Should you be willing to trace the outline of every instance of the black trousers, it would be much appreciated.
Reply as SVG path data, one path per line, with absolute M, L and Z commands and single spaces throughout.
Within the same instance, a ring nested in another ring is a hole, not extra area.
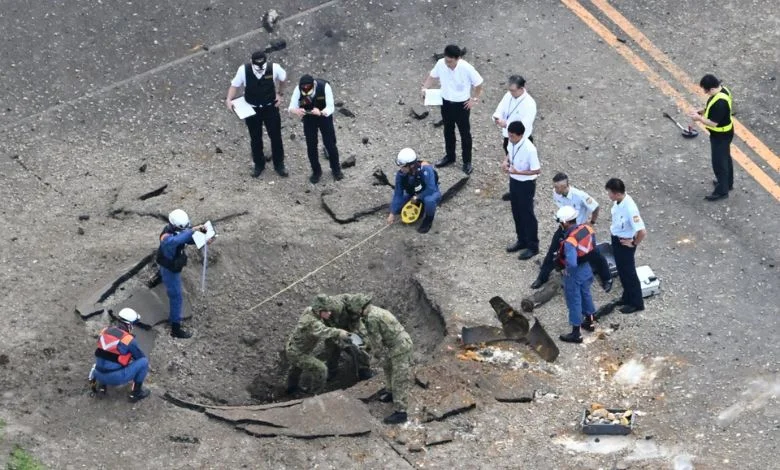
M 564 233 L 560 225 L 553 236 L 549 247 L 540 269 L 539 278 L 546 282 L 554 268 L 555 254 L 560 247 L 560 243 L 563 241 Z M 611 278 L 608 262 L 598 249 L 595 250 L 581 258 L 582 261 L 589 263 L 594 271 L 603 283 Z
M 336 143 L 336 139 L 333 116 L 319 116 L 307 115 L 302 118 L 307 148 L 307 153 L 313 174 L 322 174 L 322 169 L 319 161 L 318 146 L 318 132 L 322 135 L 323 143 L 328 155 L 331 170 L 335 173 L 341 172 L 340 167 L 339 155 Z
M 538 251 L 539 246 L 538 233 L 538 223 L 534 213 L 535 180 L 525 181 L 519 181 L 510 177 L 510 200 L 517 238 L 520 243 L 528 249 Z
M 714 136 L 710 135 L 712 167 L 717 180 L 717 184 L 713 192 L 715 194 L 727 194 L 733 187 L 733 161 L 730 152 L 730 145 L 733 139 L 733 132 L 727 134 Z
M 281 120 L 279 108 L 271 104 L 271 105 L 260 107 L 254 107 L 256 114 L 245 119 L 246 124 L 249 132 L 252 156 L 255 166 L 260 169 L 264 169 L 266 161 L 263 148 L 262 129 L 264 124 L 271 144 L 274 168 L 279 169 L 284 167 L 284 152 L 281 131 Z
M 444 123 L 445 157 L 449 160 L 456 161 L 455 149 L 456 145 L 455 127 L 457 126 L 461 140 L 462 158 L 463 164 L 470 164 L 472 160 L 472 138 L 470 130 L 470 110 L 464 107 L 466 102 L 455 102 L 444 100 L 441 107 L 441 113 Z
M 636 247 L 628 247 L 621 244 L 618 237 L 612 236 L 611 241 L 612 248 L 619 277 L 623 288 L 622 300 L 626 305 L 630 305 L 642 309 L 644 308 L 641 285 L 636 272 L 635 259 Z

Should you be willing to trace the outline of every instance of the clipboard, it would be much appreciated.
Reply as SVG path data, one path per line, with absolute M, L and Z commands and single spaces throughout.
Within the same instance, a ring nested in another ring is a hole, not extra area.
M 424 106 L 440 106 L 443 104 L 441 92 L 441 89 L 426 89 L 425 91 Z
M 216 235 L 215 231 L 211 222 L 209 220 L 204 224 L 208 232 L 204 233 L 197 231 L 193 232 L 192 238 L 195 244 L 198 249 L 202 248 L 206 243 Z
M 233 106 L 233 110 L 240 119 L 245 119 L 252 116 L 256 114 L 255 110 L 250 104 L 246 102 L 245 98 L 242 96 L 231 101 Z

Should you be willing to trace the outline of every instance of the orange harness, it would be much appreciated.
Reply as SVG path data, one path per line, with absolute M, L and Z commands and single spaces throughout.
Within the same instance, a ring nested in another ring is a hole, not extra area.
M 565 243 L 568 243 L 575 247 L 577 252 L 577 258 L 579 259 L 593 252 L 595 248 L 593 240 L 595 232 L 591 226 L 587 224 L 581 224 L 572 230 L 569 235 L 560 244 L 558 251 L 558 264 L 565 267 Z
M 118 346 L 121 343 L 127 346 L 133 341 L 134 337 L 133 335 L 115 326 L 110 326 L 102 330 L 99 337 L 95 354 L 97 356 L 118 363 L 124 367 L 128 365 L 132 359 L 131 353 L 120 354 Z

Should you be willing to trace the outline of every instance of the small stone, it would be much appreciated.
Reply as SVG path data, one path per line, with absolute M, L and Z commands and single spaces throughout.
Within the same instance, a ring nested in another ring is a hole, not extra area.
M 268 32 L 272 32 L 280 17 L 279 13 L 274 9 L 270 9 L 264 16 L 262 22 L 263 22 L 263 26 Z
M 356 116 L 353 112 L 346 108 L 342 108 L 344 107 L 338 109 L 338 112 L 346 117 L 355 118 Z
M 223 150 L 218 146 L 216 146 L 215 149 L 215 153 L 218 154 L 222 154 L 223 152 Z
M 363 137 L 362 139 L 362 143 L 365 145 L 367 145 L 369 142 L 369 138 L 367 137 Z
M 344 106 L 344 102 L 342 101 L 338 101 L 336 102 L 335 103 L 335 107 L 340 108 Z
M 7 355 L 5 354 L 0 354 L 0 366 L 5 366 L 9 363 L 9 359 Z
M 599 443 L 600 441 L 600 439 L 599 438 L 595 438 L 594 442 Z
M 90 219 L 90 216 L 85 214 L 81 215 L 79 215 L 78 218 L 79 221 L 86 221 Z
M 620 37 L 616 37 L 616 40 L 620 42 L 625 44 L 626 42 L 627 44 L 627 40 L 624 38 Z
M 326 37 L 331 38 L 334 36 L 334 31 L 331 29 L 327 29 L 324 34 Z
M 408 448 L 409 452 L 415 453 L 417 452 L 421 452 L 423 449 L 422 443 L 416 442 L 414 443 L 409 444 Z
M 292 133 L 291 133 L 289 137 L 290 140 L 295 140 L 296 138 L 296 134 Z
M 415 106 L 410 109 L 410 115 L 419 120 L 421 120 L 425 118 L 429 115 L 429 112 L 427 108 L 420 106 Z
M 147 163 L 145 163 L 140 166 L 138 171 L 141 173 L 145 173 L 147 169 Z
M 347 168 L 354 167 L 356 164 L 356 156 L 352 155 L 347 158 L 341 162 L 341 167 L 343 168 Z
M 77 230 L 78 235 L 84 235 L 85 233 L 84 229 L 82 227 L 78 227 Z
M 405 101 L 404 103 L 403 99 L 399 99 L 398 104 L 401 105 L 405 105 Z

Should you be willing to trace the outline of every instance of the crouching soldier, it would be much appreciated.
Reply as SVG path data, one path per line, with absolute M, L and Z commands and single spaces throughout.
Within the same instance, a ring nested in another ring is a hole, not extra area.
M 285 350 L 290 367 L 288 378 L 287 393 L 289 395 L 299 392 L 299 380 L 302 373 L 307 372 L 311 377 L 311 385 L 309 392 L 315 394 L 320 393 L 324 387 L 328 376 L 328 369 L 325 363 L 314 355 L 314 350 L 320 341 L 336 341 L 348 339 L 350 333 L 345 330 L 328 326 L 324 323 L 331 317 L 332 311 L 338 308 L 326 295 L 320 294 L 314 300 L 311 306 L 306 308 L 299 320 L 295 329 L 288 339 Z
M 394 412 L 383 419 L 385 424 L 399 424 L 407 421 L 408 394 L 411 383 L 411 368 L 413 344 L 409 335 L 401 324 L 390 311 L 371 305 L 371 296 L 359 294 L 351 299 L 351 309 L 361 312 L 368 336 L 368 344 L 375 356 L 384 355 L 384 370 L 386 387 L 378 393 L 380 402 L 394 402 Z
M 325 322 L 327 326 L 339 328 L 358 335 L 362 339 L 367 338 L 367 334 L 360 310 L 351 310 L 352 301 L 358 294 L 351 294 L 345 293 L 329 297 L 333 310 L 329 319 Z M 350 341 L 345 342 L 335 341 L 327 341 L 326 347 L 328 374 L 329 380 L 336 375 L 342 350 L 346 350 L 354 359 L 359 381 L 366 380 L 376 375 L 370 368 L 370 356 L 365 349 L 357 346 Z
M 131 333 L 134 324 L 141 318 L 134 309 L 124 308 L 118 314 L 118 323 L 103 329 L 100 333 L 95 353 L 96 361 L 90 376 L 92 391 L 105 393 L 107 385 L 117 386 L 132 382 L 132 389 L 129 397 L 131 401 L 138 401 L 149 396 L 149 390 L 143 388 L 143 382 L 148 372 L 149 365 L 148 360 Z
M 410 201 L 423 204 L 424 217 L 417 231 L 421 233 L 426 233 L 431 229 L 437 207 L 442 197 L 439 187 L 437 174 L 433 166 L 429 162 L 419 161 L 414 150 L 410 148 L 404 148 L 398 154 L 396 163 L 400 168 L 396 175 L 394 193 L 391 203 L 390 212 L 387 221 L 391 225 L 395 220 L 396 215 L 400 214 L 405 204 Z

